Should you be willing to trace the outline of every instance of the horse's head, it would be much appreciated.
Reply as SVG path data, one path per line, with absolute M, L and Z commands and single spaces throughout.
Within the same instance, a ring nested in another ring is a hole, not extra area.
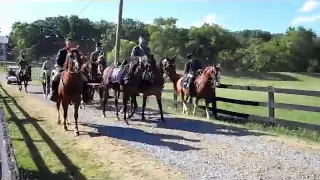
M 174 76 L 175 74 L 176 76 L 176 69 L 175 60 L 176 56 L 174 56 L 170 58 L 168 57 L 167 57 L 160 62 L 160 67 L 165 75 L 169 77 L 171 81 L 173 80 Z
M 213 66 L 209 66 L 205 68 L 202 72 L 201 76 L 206 77 L 210 80 L 211 80 L 211 81 L 215 87 L 220 85 L 220 65 L 216 66 L 215 65 Z
M 78 49 L 78 46 L 77 48 L 73 48 L 67 49 L 68 52 L 66 58 L 66 64 L 65 68 L 66 70 L 74 72 L 74 71 L 78 71 L 80 68 L 79 60 L 80 56 Z

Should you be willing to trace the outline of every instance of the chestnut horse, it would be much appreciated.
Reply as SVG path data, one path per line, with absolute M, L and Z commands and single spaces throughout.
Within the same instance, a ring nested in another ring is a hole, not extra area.
M 209 110 L 209 103 L 213 100 L 211 99 L 215 98 L 213 91 L 214 92 L 216 86 L 219 85 L 220 81 L 220 65 L 216 65 L 218 66 L 209 66 L 205 68 L 202 72 L 200 71 L 201 74 L 196 78 L 194 86 L 195 86 L 195 100 L 194 104 L 193 115 L 195 114 L 196 107 L 197 107 L 200 99 L 204 99 L 205 101 L 206 113 L 207 119 L 210 119 Z M 185 77 L 179 74 L 175 74 L 170 78 L 173 83 L 174 88 L 174 92 L 175 96 L 180 94 L 183 105 L 183 114 L 189 114 L 189 111 L 187 105 L 187 101 L 189 97 L 189 90 L 183 87 L 182 88 L 182 83 Z
M 78 112 L 81 101 L 81 96 L 83 92 L 83 86 L 84 82 L 80 69 L 82 63 L 79 61 L 81 60 L 78 52 L 77 47 L 76 49 L 72 49 L 68 50 L 68 52 L 66 60 L 63 67 L 64 71 L 62 72 L 60 81 L 58 89 L 58 96 L 56 104 L 58 124 L 62 123 L 61 122 L 60 117 L 60 103 L 62 103 L 63 109 L 63 113 L 64 119 L 63 126 L 66 131 L 68 130 L 66 125 L 67 117 L 68 107 L 71 102 L 74 104 L 74 111 L 75 127 L 74 131 L 75 135 L 79 135 L 78 124 Z

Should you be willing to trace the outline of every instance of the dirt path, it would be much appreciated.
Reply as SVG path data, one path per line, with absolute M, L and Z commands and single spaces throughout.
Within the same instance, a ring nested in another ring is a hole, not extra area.
M 320 146 L 288 138 L 281 138 L 226 125 L 216 124 L 212 122 L 173 117 L 166 114 L 167 124 L 165 128 L 157 127 L 158 114 L 148 110 L 148 122 L 137 121 L 140 117 L 136 117 L 129 126 L 114 120 L 113 112 L 109 112 L 110 118 L 101 118 L 101 111 L 94 107 L 90 107 L 80 111 L 81 130 L 83 135 L 74 139 L 74 143 L 80 148 L 92 151 L 100 161 L 118 171 L 123 172 L 124 179 L 239 179 L 320 179 Z M 53 105 L 38 94 L 40 87 L 32 86 L 28 95 L 24 95 L 25 101 L 21 102 L 27 109 L 31 100 L 39 108 L 39 112 L 46 112 L 51 124 L 55 122 L 55 113 L 53 109 Z M 72 137 L 72 133 L 64 133 L 61 129 L 61 133 Z M 33 107 L 29 107 L 29 111 L 34 111 Z
M 154 158 L 147 153 L 138 150 L 127 148 L 124 143 L 113 138 L 104 137 L 103 134 L 97 132 L 92 128 L 84 126 L 81 126 L 81 136 L 75 138 L 72 131 L 68 132 L 64 132 L 63 127 L 56 124 L 56 114 L 53 106 L 49 106 L 40 101 L 32 95 L 18 92 L 15 88 L 7 86 L 3 86 L 5 91 L 11 96 L 17 99 L 17 103 L 34 119 L 44 119 L 45 123 L 40 121 L 38 123 L 44 131 L 53 136 L 52 138 L 58 140 L 64 138 L 68 139 L 67 143 L 68 143 L 75 148 L 93 153 L 94 157 L 90 163 L 95 162 L 100 166 L 96 173 L 98 173 L 104 170 L 110 170 L 110 176 L 114 179 L 153 179 L 157 180 L 164 179 L 183 179 L 182 173 L 179 172 L 172 169 L 168 169 L 165 165 Z M 99 179 L 99 173 L 97 175 L 90 178 Z M 68 127 L 71 131 L 73 128 L 73 124 Z M 76 158 L 76 154 L 74 154 L 73 158 Z M 80 163 L 79 168 L 82 168 Z M 84 172 L 84 169 L 80 170 Z

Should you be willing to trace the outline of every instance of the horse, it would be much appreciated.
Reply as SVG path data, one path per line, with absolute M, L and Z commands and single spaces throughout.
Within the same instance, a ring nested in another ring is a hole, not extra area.
M 109 93 L 112 88 L 113 92 L 113 96 L 115 99 L 114 101 L 116 110 L 116 114 L 117 120 L 120 120 L 119 116 L 118 105 L 118 100 L 120 96 L 121 88 L 122 83 L 123 85 L 123 78 L 125 74 L 128 71 L 129 65 L 123 65 L 125 66 L 117 67 L 113 66 L 109 66 L 105 68 L 102 74 L 102 83 L 101 83 L 103 98 L 102 104 L 101 104 L 103 108 L 102 107 L 103 116 L 106 117 L 105 110 L 106 112 L 106 107 L 108 100 L 111 96 L 110 97 Z M 125 122 L 128 124 L 127 120 Z
M 50 87 L 51 89 L 50 84 L 51 86 L 50 79 L 51 81 L 52 71 L 50 69 L 46 69 L 48 70 L 45 70 L 42 79 L 43 77 L 42 84 L 43 88 L 43 92 L 46 98 L 47 98 L 50 92 Z
M 64 71 L 62 72 L 60 82 L 58 88 L 58 96 L 56 104 L 58 124 L 62 123 L 61 122 L 60 117 L 60 105 L 62 102 L 64 120 L 63 124 L 64 130 L 68 130 L 66 123 L 67 119 L 68 106 L 72 102 L 74 105 L 74 111 L 75 127 L 74 132 L 77 137 L 79 135 L 78 124 L 78 112 L 81 101 L 81 97 L 84 93 L 83 90 L 84 78 L 81 73 L 81 65 L 82 63 L 78 53 L 77 48 L 74 49 L 68 49 L 67 57 L 63 67 Z
M 193 111 L 193 115 L 195 115 L 195 111 L 197 106 L 200 99 L 204 99 L 205 100 L 206 114 L 207 119 L 210 119 L 209 110 L 209 101 L 210 103 L 214 97 L 215 99 L 214 93 L 216 85 L 217 87 L 220 83 L 220 64 L 218 65 L 209 66 L 205 68 L 203 69 L 205 70 L 199 71 L 200 75 L 196 78 L 194 86 L 195 86 L 195 101 Z M 183 105 L 183 114 L 189 114 L 189 111 L 187 105 L 187 101 L 189 97 L 190 91 L 189 93 L 189 89 L 185 88 L 183 84 L 186 77 L 183 76 L 179 74 L 174 74 L 171 78 L 174 88 L 174 92 L 175 96 L 180 94 Z
M 104 60 L 104 54 L 103 54 L 98 57 L 98 61 L 97 62 L 89 61 L 85 61 L 85 62 L 82 67 L 82 70 L 81 70 L 87 77 L 89 81 L 89 82 L 96 83 L 101 83 L 102 81 L 102 77 L 103 71 L 105 68 L 105 66 L 103 62 Z M 91 87 L 88 87 L 89 91 L 89 96 L 90 100 L 93 100 L 95 89 Z M 103 88 L 98 88 L 100 99 L 102 99 L 102 96 Z
M 17 80 L 18 78 L 17 84 L 20 92 L 22 89 L 22 83 L 24 84 L 25 92 L 27 92 L 27 87 L 29 80 L 28 69 L 26 68 L 21 68 L 17 73 Z
M 129 96 L 134 103 L 132 114 L 127 118 L 131 118 L 134 114 L 137 108 L 136 97 L 138 93 L 143 93 L 142 117 L 141 121 L 145 121 L 145 115 L 144 113 L 146 105 L 147 97 L 153 95 L 156 97 L 156 98 L 160 113 L 160 119 L 163 124 L 165 124 L 165 122 L 163 114 L 161 96 L 162 98 L 162 92 L 164 85 L 164 75 L 171 76 L 171 72 L 175 72 L 175 66 L 172 66 L 175 58 L 174 56 L 172 59 L 166 58 L 160 61 L 158 65 L 154 64 L 155 62 L 153 55 L 146 55 L 140 58 L 140 67 L 137 67 L 135 72 L 133 73 L 131 81 L 121 87 L 123 92 L 123 101 L 124 119 L 128 124 L 126 114 L 127 108 L 127 104 Z

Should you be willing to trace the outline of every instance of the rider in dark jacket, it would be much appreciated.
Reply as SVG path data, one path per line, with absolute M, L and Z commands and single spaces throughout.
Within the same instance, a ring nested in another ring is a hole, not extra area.
M 95 51 L 91 53 L 90 60 L 90 61 L 95 62 L 97 62 L 98 58 L 103 51 L 101 50 L 102 48 L 101 47 L 101 43 L 99 42 L 97 43 L 96 43 L 95 47 L 96 47 Z
M 202 70 L 202 65 L 200 61 L 196 59 L 195 59 L 193 54 L 187 54 L 187 58 L 188 60 L 186 64 L 185 63 L 184 73 L 188 78 L 188 84 L 190 96 L 194 96 L 195 90 L 194 86 L 194 82 L 198 74 L 198 72 L 201 68 Z
M 27 69 L 29 65 L 29 64 L 25 58 L 25 55 L 21 55 L 21 57 L 18 61 L 17 63 L 20 68 L 18 72 L 19 72 L 19 76 L 22 71 L 22 69 Z
M 148 46 L 147 47 L 148 43 L 147 41 L 143 35 L 141 35 L 138 40 L 139 42 L 139 44 L 133 48 L 131 53 L 131 57 L 141 57 L 147 54 L 151 54 L 151 52 Z M 138 59 L 134 59 L 131 63 L 132 63 L 129 69 L 129 71 L 125 79 L 130 79 L 131 76 L 139 63 Z M 129 63 L 131 62 L 127 62 L 125 63 Z
M 67 48 L 74 48 L 75 44 L 74 44 L 72 39 L 71 38 L 67 38 L 65 42 L 65 47 L 59 50 L 56 56 L 56 63 L 58 67 L 58 72 L 54 75 L 51 86 L 51 91 L 49 97 L 50 100 L 52 101 L 56 101 L 58 88 L 60 79 L 61 77 L 61 73 L 63 70 L 64 63 L 65 63 L 68 52 Z

